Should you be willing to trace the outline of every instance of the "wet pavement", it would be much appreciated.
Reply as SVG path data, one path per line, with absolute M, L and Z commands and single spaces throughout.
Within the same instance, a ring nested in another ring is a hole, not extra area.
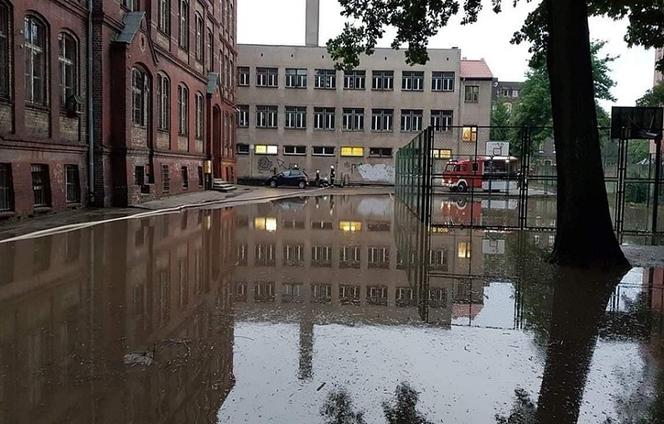
M 422 229 L 415 226 L 391 195 L 369 195 L 333 195 L 278 200 L 231 208 L 221 205 L 110 223 L 50 236 L 0 244 L 0 423 L 192 423 L 197 422 L 246 423 L 656 423 L 664 420 L 664 268 L 639 268 L 613 275 L 572 272 L 550 266 L 545 260 L 554 240 L 552 232 L 518 232 L 438 227 L 419 245 Z M 435 223 L 510 220 L 509 203 L 497 210 L 487 201 L 459 203 L 460 198 L 436 196 Z

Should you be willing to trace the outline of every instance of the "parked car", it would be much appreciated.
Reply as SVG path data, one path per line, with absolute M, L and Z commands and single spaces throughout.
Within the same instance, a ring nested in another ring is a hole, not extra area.
M 266 184 L 274 188 L 281 186 L 296 186 L 302 189 L 306 187 L 308 182 L 308 178 L 306 174 L 302 170 L 296 169 L 290 169 L 278 173 L 267 179 Z

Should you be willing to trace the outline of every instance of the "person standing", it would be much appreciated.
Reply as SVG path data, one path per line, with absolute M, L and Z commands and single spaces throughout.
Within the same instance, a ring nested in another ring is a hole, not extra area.
M 335 170 L 334 165 L 331 165 L 330 168 L 330 186 L 334 186 L 335 172 Z

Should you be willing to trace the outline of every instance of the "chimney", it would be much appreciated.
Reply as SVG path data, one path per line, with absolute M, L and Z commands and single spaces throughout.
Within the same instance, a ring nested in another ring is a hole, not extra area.
M 305 45 L 317 47 L 319 44 L 319 0 L 306 0 L 306 9 L 305 13 L 306 15 L 305 38 Z

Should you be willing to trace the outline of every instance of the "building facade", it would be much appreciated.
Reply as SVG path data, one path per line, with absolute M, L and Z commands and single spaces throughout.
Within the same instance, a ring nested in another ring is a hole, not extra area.
M 43 2 L 28 10 L 26 4 L 9 0 L 0 0 L 0 117 L 0 213 L 4 216 L 26 215 L 93 204 L 99 206 L 124 206 L 183 192 L 201 190 L 210 185 L 213 178 L 235 180 L 234 159 L 235 93 L 233 80 L 236 57 L 236 0 L 213 2 L 207 0 L 103 1 Z
M 523 82 L 507 81 L 502 81 L 496 80 L 493 84 L 493 103 L 501 102 L 504 103 L 510 113 L 514 110 L 520 99 Z
M 250 178 L 264 177 L 278 171 L 297 166 L 312 175 L 318 170 L 327 175 L 330 166 L 335 166 L 337 178 L 350 183 L 392 183 L 394 176 L 394 157 L 397 150 L 430 124 L 437 126 L 435 145 L 440 157 L 474 154 L 475 142 L 464 141 L 461 126 L 486 126 L 490 124 L 492 74 L 485 62 L 463 60 L 459 49 L 429 50 L 430 61 L 427 65 L 406 65 L 404 52 L 378 48 L 372 56 L 363 56 L 356 71 L 335 71 L 334 63 L 324 47 L 292 46 L 239 45 L 237 158 L 239 176 Z M 475 138 L 480 145 L 488 139 L 488 131 L 481 130 Z

